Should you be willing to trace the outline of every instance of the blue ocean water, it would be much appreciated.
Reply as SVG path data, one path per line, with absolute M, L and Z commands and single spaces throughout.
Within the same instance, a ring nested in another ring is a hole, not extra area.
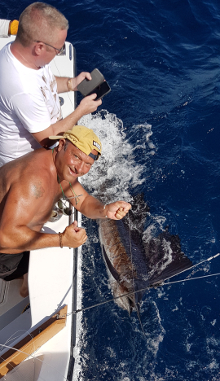
M 97 67 L 103 72 L 112 89 L 111 93 L 105 97 L 98 113 L 82 119 L 99 133 L 103 141 L 103 157 L 85 181 L 85 186 L 96 195 L 103 194 L 103 184 L 107 185 L 105 192 L 113 198 L 129 200 L 135 194 L 142 192 L 150 208 L 150 215 L 144 230 L 163 228 L 168 225 L 172 233 L 179 235 L 184 253 L 196 264 L 220 252 L 220 195 L 220 156 L 219 152 L 220 130 L 219 126 L 220 104 L 219 70 L 220 54 L 220 3 L 216 0 L 88 0 L 71 2 L 70 1 L 49 1 L 66 15 L 70 23 L 68 39 L 76 47 L 78 71 L 90 71 Z M 215 276 L 191 281 L 186 281 L 148 291 L 145 295 L 141 307 L 141 318 L 145 333 L 144 337 L 135 312 L 130 317 L 113 302 L 81 313 L 81 332 L 78 344 L 78 355 L 74 380 L 121 381 L 220 380 L 220 276 Z M 83 250 L 82 267 L 82 306 L 87 307 L 111 298 L 107 275 L 100 251 L 96 221 L 82 221 L 88 232 L 89 239 Z M 30 1 L 3 0 L 1 4 L 1 18 L 15 19 Z M 196 277 L 220 272 L 220 257 L 200 266 L 193 272 Z M 185 273 L 174 279 L 185 279 Z

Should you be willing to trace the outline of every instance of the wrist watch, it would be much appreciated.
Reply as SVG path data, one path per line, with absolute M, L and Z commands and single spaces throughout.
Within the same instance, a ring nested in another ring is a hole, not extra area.
M 72 84 L 72 78 L 69 78 L 67 81 L 67 87 L 69 91 L 73 91 Z

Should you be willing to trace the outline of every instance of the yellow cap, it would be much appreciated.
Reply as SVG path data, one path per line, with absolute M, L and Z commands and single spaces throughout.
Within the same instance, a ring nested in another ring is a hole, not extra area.
M 75 125 L 72 129 L 67 131 L 63 133 L 63 135 L 52 136 L 48 137 L 53 140 L 57 139 L 67 139 L 79 149 L 87 155 L 92 157 L 95 160 L 99 159 L 98 158 L 100 154 L 101 156 L 101 143 L 98 137 L 97 136 L 93 131 L 93 130 L 86 127 L 85 126 Z M 91 152 L 93 149 L 97 151 L 99 155 L 93 155 Z
M 19 21 L 15 20 L 14 20 L 10 22 L 9 27 L 9 34 L 12 35 L 16 35 L 18 30 Z

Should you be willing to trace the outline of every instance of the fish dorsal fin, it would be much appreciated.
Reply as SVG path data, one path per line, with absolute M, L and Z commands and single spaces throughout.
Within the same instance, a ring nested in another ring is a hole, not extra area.
M 180 273 L 184 270 L 190 268 L 192 264 L 191 260 L 182 252 L 180 240 L 178 235 L 173 235 L 169 233 L 168 228 L 157 237 L 152 239 L 144 244 L 145 248 L 146 260 L 148 264 L 149 272 L 149 281 L 150 285 L 154 285 L 158 283 L 162 282 Z

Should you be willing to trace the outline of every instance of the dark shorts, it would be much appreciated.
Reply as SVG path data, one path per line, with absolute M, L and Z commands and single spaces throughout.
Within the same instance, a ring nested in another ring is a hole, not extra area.
M 18 254 L 6 254 L 0 253 L 0 278 L 5 280 L 6 281 L 10 281 L 21 277 L 28 272 L 29 261 L 29 257 L 30 251 L 26 251 Z

